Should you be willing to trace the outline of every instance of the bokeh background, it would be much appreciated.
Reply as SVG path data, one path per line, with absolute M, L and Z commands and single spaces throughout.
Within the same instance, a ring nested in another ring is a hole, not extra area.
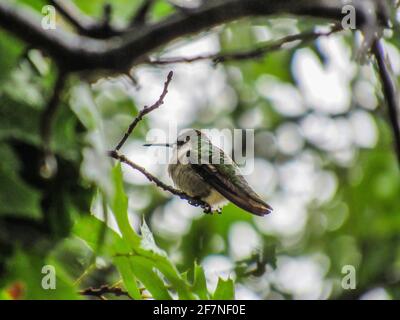
M 85 218 L 91 214 L 105 220 L 96 193 L 110 189 L 111 162 L 104 154 L 116 144 L 139 109 L 156 101 L 161 93 L 167 73 L 173 69 L 174 76 L 164 105 L 142 121 L 121 152 L 171 185 L 165 165 L 159 164 L 165 150 L 148 150 L 142 146 L 150 129 L 167 131 L 172 122 L 182 128 L 255 129 L 255 163 L 253 173 L 247 176 L 249 183 L 275 210 L 267 217 L 255 217 L 230 204 L 224 208 L 222 215 L 206 215 L 199 209 L 158 189 L 141 174 L 122 166 L 131 225 L 138 231 L 143 219 L 147 222 L 158 246 L 163 249 L 180 272 L 192 272 L 195 261 L 203 266 L 210 292 L 215 289 L 219 277 L 235 279 L 235 299 L 400 299 L 400 180 L 386 109 L 374 63 L 369 59 L 363 63 L 354 58 L 361 36 L 348 30 L 302 45 L 295 43 L 257 59 L 215 64 L 208 60 L 163 66 L 149 65 L 136 67 L 131 71 L 137 83 L 125 76 L 99 74 L 96 80 L 78 74 L 69 79 L 56 120 L 52 146 L 56 154 L 56 178 L 44 179 L 45 170 L 40 164 L 38 120 L 50 94 L 55 76 L 55 66 L 39 50 L 29 49 L 9 34 L 0 31 L 0 277 L 0 298 L 54 298 L 38 289 L 43 274 L 33 271 L 33 266 L 51 264 L 56 266 L 62 288 L 57 289 L 57 298 L 76 299 L 80 289 L 119 282 L 120 275 L 106 249 L 114 239 L 105 235 L 94 252 L 79 235 L 93 233 Z M 245 19 L 213 28 L 203 33 L 176 41 L 155 53 L 153 58 L 188 57 L 253 48 L 268 41 L 315 28 L 320 31 L 329 30 L 327 22 L 308 18 Z M 384 42 L 395 78 L 400 76 L 400 41 L 397 33 L 387 29 Z M 112 1 L 114 23 L 123 25 L 141 1 Z M 103 1 L 75 0 L 75 4 L 85 13 L 94 17 L 101 15 Z M 342 289 L 343 268 L 349 265 L 356 269 L 356 289 Z M 158 1 L 151 13 L 152 20 L 160 19 L 175 9 L 165 1 Z M 11 1 L 40 11 L 45 1 L 22 1 Z M 118 230 L 117 224 L 110 214 L 106 220 L 111 229 Z M 57 22 L 65 28 L 70 27 L 59 17 Z

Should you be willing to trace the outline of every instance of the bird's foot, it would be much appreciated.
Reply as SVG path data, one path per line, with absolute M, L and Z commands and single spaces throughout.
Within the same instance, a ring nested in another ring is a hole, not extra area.
M 207 214 L 213 214 L 212 207 L 210 205 L 206 204 L 202 206 L 203 210 L 204 213 Z
M 213 215 L 214 213 L 221 214 L 222 214 L 222 210 L 223 209 L 219 208 L 213 210 L 211 207 L 211 206 L 206 207 L 208 208 L 204 208 L 204 212 L 205 214 L 209 214 Z
M 188 202 L 191 205 L 196 207 L 200 207 L 199 206 L 203 208 L 206 204 L 199 198 L 191 198 L 193 199 L 189 199 Z
M 212 214 L 216 213 L 218 214 L 222 214 L 222 208 L 213 209 L 211 205 L 205 202 L 199 198 L 195 198 L 188 200 L 188 203 L 193 206 L 198 207 L 200 206 L 205 214 Z
M 188 203 L 193 206 L 197 207 L 201 207 L 204 211 L 204 213 L 208 214 L 212 214 L 213 212 L 211 205 L 210 205 L 199 198 L 195 198 L 188 200 Z

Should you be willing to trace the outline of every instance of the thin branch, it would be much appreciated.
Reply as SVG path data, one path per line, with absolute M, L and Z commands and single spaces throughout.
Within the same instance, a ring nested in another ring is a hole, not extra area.
M 156 102 L 152 105 L 150 107 L 146 106 L 140 111 L 137 117 L 133 120 L 128 129 L 121 140 L 118 144 L 116 148 L 108 153 L 109 156 L 121 162 L 126 164 L 131 167 L 131 168 L 140 172 L 151 182 L 153 182 L 155 185 L 163 190 L 175 195 L 182 199 L 186 200 L 192 205 L 197 207 L 201 207 L 205 213 L 211 213 L 212 209 L 209 204 L 199 199 L 190 196 L 185 193 L 166 184 L 154 176 L 150 173 L 144 168 L 128 159 L 125 155 L 119 153 L 120 148 L 124 145 L 126 141 L 136 127 L 138 123 L 142 120 L 144 116 L 160 107 L 164 103 L 164 99 L 168 92 L 168 88 L 174 72 L 170 71 L 164 84 L 163 90 L 160 96 Z
M 315 0 L 300 1 L 296 0 L 214 0 L 207 1 L 199 7 L 193 8 L 189 14 L 177 12 L 158 22 L 139 29 L 125 30 L 121 36 L 103 40 L 90 39 L 63 31 L 59 28 L 50 32 L 42 28 L 39 17 L 28 10 L 21 7 L 0 2 L 0 26 L 33 46 L 38 47 L 45 51 L 54 59 L 70 71 L 81 71 L 98 69 L 120 71 L 126 71 L 135 64 L 139 64 L 154 50 L 184 36 L 190 35 L 223 23 L 249 16 L 265 16 L 289 14 L 299 16 L 309 16 L 328 19 L 338 22 L 343 19 L 342 9 L 343 5 L 343 0 L 331 0 L 327 1 Z M 356 21 L 360 27 L 364 24 L 368 15 L 363 4 L 366 0 L 353 0 L 353 4 L 356 10 Z M 381 14 L 378 9 L 376 13 L 379 17 Z
M 103 13 L 102 20 L 100 25 L 105 29 L 107 30 L 111 30 L 112 29 L 111 22 L 113 9 L 111 4 L 109 3 L 105 3 L 103 6 Z M 117 30 L 116 33 L 114 35 L 118 34 Z
M 109 152 L 109 156 L 121 162 L 126 164 L 131 167 L 131 168 L 140 172 L 151 182 L 152 182 L 158 187 L 163 190 L 175 195 L 184 200 L 186 200 L 192 205 L 196 207 L 201 207 L 205 213 L 211 213 L 211 206 L 207 203 L 199 199 L 190 196 L 185 193 L 166 184 L 154 176 L 150 173 L 144 168 L 133 162 L 123 155 L 114 150 Z
M 400 164 L 400 130 L 398 110 L 399 106 L 398 95 L 397 97 L 398 91 L 388 66 L 386 62 L 386 57 L 384 49 L 381 40 L 376 40 L 373 45 L 372 50 L 377 62 L 379 73 L 381 79 L 383 91 L 387 106 L 394 139 L 395 150 L 396 152 L 399 164 Z
M 132 27 L 142 26 L 145 25 L 149 12 L 151 9 L 155 1 L 153 0 L 144 0 L 144 1 L 141 5 L 137 10 L 135 14 L 132 18 L 130 25 Z
M 113 36 L 119 35 L 123 32 L 110 25 L 111 6 L 108 4 L 105 5 L 103 11 L 103 17 L 101 21 L 97 21 L 81 13 L 70 1 L 66 0 L 49 0 L 49 3 L 53 5 L 67 21 L 68 21 L 75 27 L 79 34 L 90 37 L 94 38 L 103 39 L 109 38 Z
M 87 30 L 91 29 L 95 23 L 92 19 L 85 15 L 81 14 L 73 4 L 72 2 L 63 0 L 49 0 L 49 3 L 55 7 L 58 12 L 78 30 L 82 34 L 87 34 Z
M 341 25 L 337 23 L 329 32 L 319 32 L 311 31 L 299 33 L 294 35 L 290 35 L 274 41 L 271 41 L 263 45 L 253 49 L 244 51 L 224 53 L 216 53 L 208 55 L 201 55 L 187 58 L 175 57 L 160 59 L 147 59 L 144 63 L 155 65 L 162 65 L 180 63 L 190 63 L 203 60 L 210 60 L 215 64 L 230 61 L 238 61 L 259 58 L 270 52 L 280 50 L 285 45 L 295 41 L 301 41 L 301 44 L 315 40 L 320 37 L 325 36 L 329 36 L 332 34 L 343 30 Z
M 129 293 L 123 290 L 122 288 L 118 287 L 111 287 L 107 285 L 102 285 L 102 286 L 98 288 L 94 288 L 90 287 L 86 289 L 79 291 L 79 294 L 86 296 L 91 296 L 96 297 L 102 300 L 104 299 L 104 295 L 107 294 L 112 294 L 116 296 L 124 296 L 133 299 L 129 294 Z
M 40 130 L 44 152 L 48 154 L 50 151 L 50 144 L 54 119 L 59 105 L 61 95 L 66 82 L 67 74 L 64 70 L 60 69 L 53 90 L 52 95 L 47 105 L 42 113 L 40 121 Z
M 168 87 L 172 79 L 173 73 L 171 70 L 168 74 L 166 81 L 165 81 L 163 90 L 158 100 L 152 105 L 150 107 L 146 106 L 140 111 L 138 115 L 133 121 L 128 128 L 128 129 L 121 140 L 118 144 L 115 149 L 117 151 L 121 149 L 121 148 L 129 137 L 137 125 L 143 118 L 146 115 L 154 110 L 158 108 L 164 103 L 164 99 L 166 95 L 168 92 Z

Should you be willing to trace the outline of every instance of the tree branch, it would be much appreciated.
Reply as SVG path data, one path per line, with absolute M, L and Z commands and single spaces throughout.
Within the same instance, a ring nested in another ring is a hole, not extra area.
M 98 22 L 87 16 L 82 14 L 73 4 L 67 0 L 49 0 L 49 3 L 55 7 L 65 19 L 75 27 L 79 34 L 90 37 L 95 38 L 102 39 L 106 39 L 121 34 L 123 30 L 119 30 L 114 27 L 110 25 L 110 14 L 111 6 L 106 4 L 104 7 L 103 20 Z
M 154 110 L 158 108 L 164 103 L 164 99 L 166 95 L 168 92 L 168 87 L 172 79 L 173 73 L 174 72 L 170 71 L 164 84 L 164 88 L 158 100 L 152 105 L 150 107 L 146 106 L 140 111 L 138 115 L 133 121 L 128 128 L 127 132 L 126 132 L 121 140 L 116 147 L 114 151 L 119 151 L 129 137 L 137 125 L 143 118 L 146 115 Z
M 132 27 L 142 26 L 145 25 L 147 18 L 149 12 L 153 5 L 155 1 L 153 0 L 144 0 L 144 1 L 138 9 L 135 14 L 132 18 L 130 25 Z
M 342 31 L 343 29 L 340 24 L 336 24 L 329 32 L 320 32 L 310 31 L 287 36 L 275 41 L 271 41 L 254 49 L 243 51 L 223 53 L 216 53 L 208 55 L 203 55 L 186 58 L 179 57 L 175 57 L 160 59 L 148 59 L 145 63 L 156 65 L 162 65 L 180 63 L 190 63 L 203 60 L 210 60 L 215 64 L 230 61 L 238 61 L 250 59 L 256 59 L 261 57 L 270 52 L 276 51 L 282 48 L 286 44 L 296 41 L 301 41 L 301 44 L 314 40 L 322 36 L 328 36 L 336 32 Z
M 102 285 L 102 286 L 98 288 L 94 288 L 90 287 L 86 289 L 79 291 L 79 294 L 86 296 L 91 296 L 96 297 L 103 300 L 104 298 L 103 296 L 106 294 L 112 294 L 116 296 L 125 296 L 131 299 L 134 299 L 129 295 L 130 294 L 122 289 L 123 288 L 117 287 L 111 287 L 107 285 Z
M 201 207 L 205 213 L 211 213 L 211 206 L 207 203 L 199 199 L 191 197 L 185 193 L 166 184 L 154 176 L 150 173 L 144 168 L 133 162 L 123 155 L 118 153 L 118 151 L 114 150 L 109 152 L 109 156 L 121 162 L 126 164 L 131 167 L 131 168 L 140 172 L 151 182 L 161 189 L 179 197 L 181 199 L 186 200 L 192 205 L 196 207 Z
M 67 33 L 61 30 L 42 30 L 39 18 L 30 11 L 0 2 L 0 26 L 9 31 L 28 43 L 45 51 L 57 61 L 70 71 L 78 71 L 100 69 L 104 69 L 123 72 L 129 69 L 132 65 L 142 63 L 150 53 L 157 48 L 165 45 L 175 39 L 198 32 L 229 21 L 250 16 L 268 16 L 280 14 L 288 14 L 300 16 L 309 16 L 339 21 L 343 19 L 342 10 L 343 2 L 339 0 L 309 0 L 305 1 L 291 0 L 215 0 L 207 1 L 199 7 L 191 9 L 190 14 L 178 12 L 157 23 L 138 29 L 133 29 L 123 33 L 120 37 L 115 37 L 105 40 L 97 40 Z M 353 4 L 356 10 L 358 24 L 362 25 L 371 13 L 366 12 L 365 7 L 362 3 L 366 0 L 353 0 Z
M 400 164 L 400 130 L 398 110 L 399 106 L 398 99 L 398 91 L 395 83 L 387 65 L 386 60 L 385 52 L 382 44 L 380 40 L 376 40 L 373 45 L 372 50 L 377 62 L 379 74 L 381 79 L 382 87 L 384 96 L 387 104 L 389 117 L 394 139 L 395 150 L 396 152 L 399 164 Z
M 121 162 L 126 164 L 131 167 L 131 168 L 140 172 L 151 182 L 152 182 L 158 187 L 165 191 L 177 196 L 182 199 L 187 200 L 192 205 L 198 207 L 200 206 L 207 213 L 211 213 L 212 209 L 209 204 L 199 199 L 191 197 L 185 193 L 166 184 L 161 181 L 150 173 L 144 168 L 135 163 L 130 160 L 124 155 L 118 152 L 122 147 L 133 131 L 136 127 L 138 123 L 142 120 L 144 116 L 160 107 L 164 103 L 164 99 L 168 92 L 168 87 L 172 79 L 173 73 L 174 72 L 170 71 L 164 84 L 163 90 L 160 96 L 156 102 L 149 107 L 145 106 L 139 113 L 137 117 L 133 120 L 128 129 L 121 140 L 116 147 L 116 148 L 108 153 L 109 156 Z

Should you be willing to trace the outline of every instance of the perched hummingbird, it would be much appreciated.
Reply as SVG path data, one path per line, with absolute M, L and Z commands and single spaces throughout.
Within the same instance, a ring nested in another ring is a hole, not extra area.
M 220 208 L 229 201 L 241 208 L 251 213 L 259 216 L 263 216 L 271 212 L 272 208 L 260 198 L 250 186 L 241 174 L 237 164 L 219 148 L 213 145 L 207 136 L 199 130 L 189 129 L 178 136 L 176 143 L 156 144 L 145 144 L 145 146 L 160 146 L 173 147 L 173 154 L 168 169 L 169 174 L 176 186 L 191 197 L 200 199 L 208 204 L 213 208 Z

